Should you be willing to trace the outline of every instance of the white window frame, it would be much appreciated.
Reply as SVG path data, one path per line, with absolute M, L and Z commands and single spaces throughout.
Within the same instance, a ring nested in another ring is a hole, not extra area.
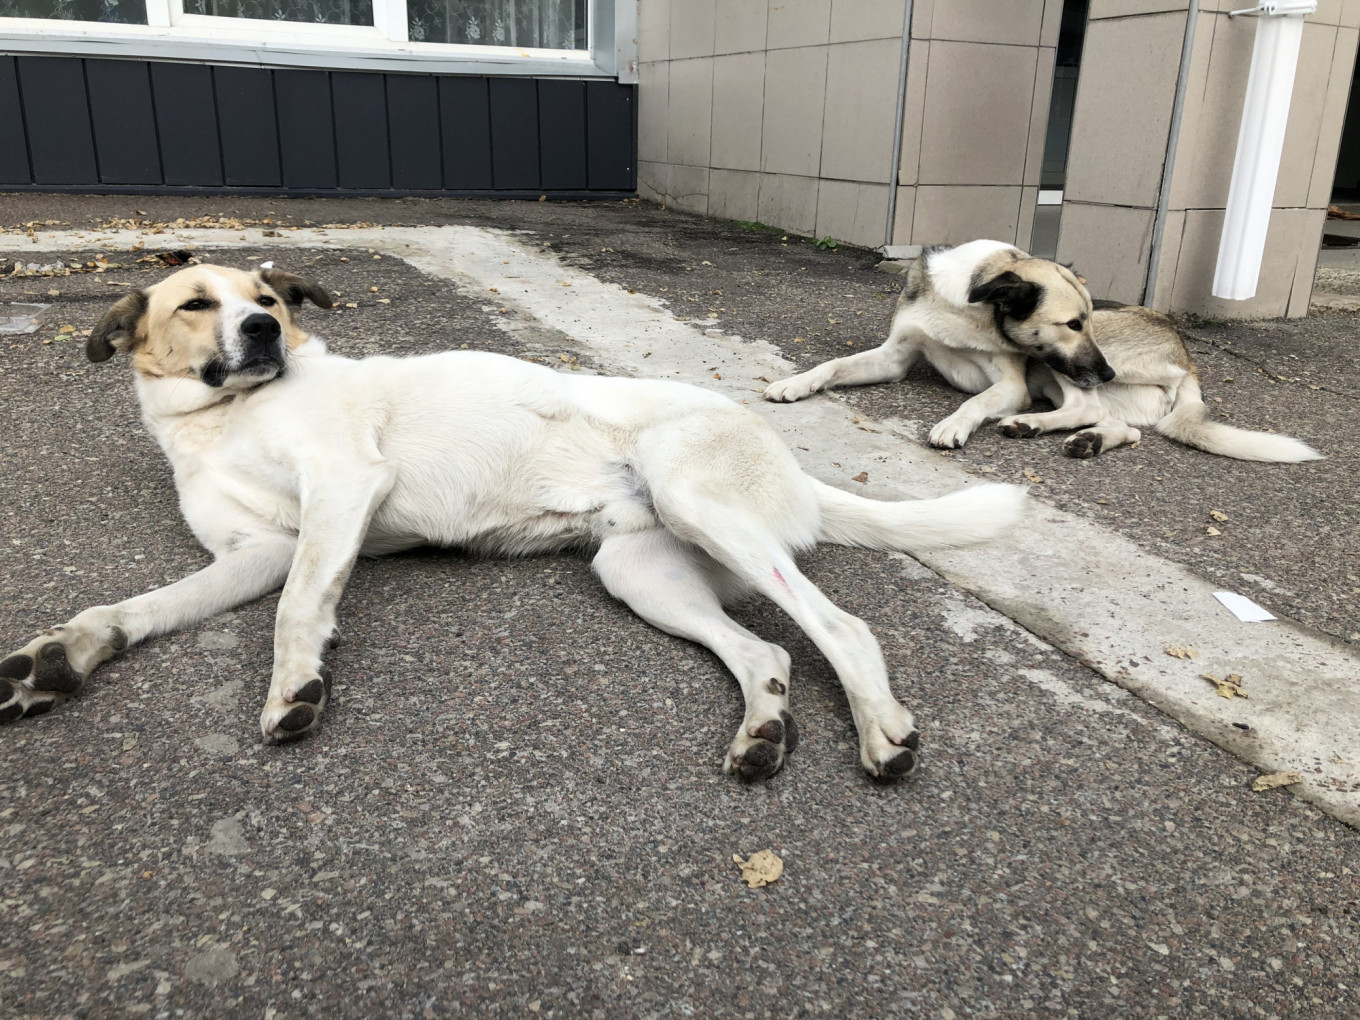
M 374 70 L 399 72 L 555 76 L 617 79 L 621 83 L 636 83 L 637 0 L 588 0 L 588 49 L 570 50 L 413 42 L 407 38 L 407 0 L 373 0 L 374 26 L 345 26 L 206 16 L 183 13 L 183 0 L 146 0 L 148 25 L 133 25 L 20 18 L 0 18 L 0 54 L 49 54 L 143 58 L 263 66 Z

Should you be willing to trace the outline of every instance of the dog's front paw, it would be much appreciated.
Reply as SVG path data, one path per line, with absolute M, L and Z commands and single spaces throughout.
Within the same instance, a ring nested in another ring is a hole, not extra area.
M 760 723 L 744 722 L 740 731 L 729 747 L 724 764 L 724 772 L 737 775 L 748 781 L 766 780 L 777 773 L 784 763 L 785 757 L 795 749 L 799 741 L 799 732 L 793 716 L 786 710 L 780 710 L 778 718 L 772 718 Z
M 933 427 L 929 435 L 929 444 L 933 447 L 945 449 L 952 449 L 961 448 L 974 430 L 974 426 L 969 422 L 951 417 L 939 423 Z
M 278 687 L 272 688 L 259 722 L 264 740 L 279 743 L 301 738 L 318 727 L 322 713 L 331 696 L 331 679 L 329 670 L 323 667 L 319 675 Z
M 1093 430 L 1077 433 L 1067 438 L 1063 444 L 1063 451 L 1067 456 L 1078 459 L 1089 459 L 1098 455 L 1103 450 L 1103 436 L 1098 432 Z
M 811 395 L 821 388 L 811 377 L 813 373 L 808 372 L 772 383 L 764 390 L 764 398 L 773 402 L 795 402 Z
M 77 693 L 92 670 L 103 661 L 126 647 L 127 639 L 120 627 L 85 626 L 72 623 L 56 627 L 44 632 L 18 651 L 0 661 L 0 723 L 13 721 L 23 716 L 40 716 Z
M 998 429 L 1005 436 L 1012 438 L 1032 438 L 1040 435 L 1042 430 L 1028 421 L 1022 416 L 1013 416 L 1002 419 L 998 424 Z
M 888 781 L 904 778 L 914 773 L 919 761 L 919 736 L 911 712 L 899 704 L 894 704 L 859 722 L 861 760 L 864 768 L 873 778 Z

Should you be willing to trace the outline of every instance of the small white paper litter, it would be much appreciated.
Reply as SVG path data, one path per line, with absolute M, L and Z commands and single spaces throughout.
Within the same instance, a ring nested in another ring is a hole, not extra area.
M 271 269 L 275 266 L 273 261 L 268 261 L 260 263 L 260 269 Z
M 1214 597 L 1238 618 L 1242 622 L 1257 622 L 1274 621 L 1276 617 L 1245 596 L 1231 592 L 1221 591 L 1213 593 Z

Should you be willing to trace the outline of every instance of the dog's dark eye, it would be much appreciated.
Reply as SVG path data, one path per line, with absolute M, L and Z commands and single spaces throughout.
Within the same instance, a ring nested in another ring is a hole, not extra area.
M 179 310 L 193 312 L 208 309 L 212 307 L 212 302 L 203 298 L 194 298 L 179 306 Z
M 1067 328 L 1075 332 L 1081 332 L 1083 324 L 1079 319 L 1071 319 L 1066 324 Z
M 276 305 L 277 303 L 276 299 L 268 295 L 261 295 L 258 299 L 257 303 L 262 306 L 269 307 Z

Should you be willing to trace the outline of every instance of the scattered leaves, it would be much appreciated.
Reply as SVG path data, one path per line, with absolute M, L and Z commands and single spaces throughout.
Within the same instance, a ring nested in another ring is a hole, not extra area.
M 1023 471 L 1024 477 L 1030 482 L 1036 484 L 1040 484 L 1044 482 L 1044 478 L 1032 469 L 1027 467 Z
M 1196 659 L 1199 655 L 1198 650 L 1190 646 L 1167 646 L 1164 650 L 1166 654 L 1179 659 Z
M 1221 522 L 1225 522 L 1229 519 L 1227 514 L 1217 509 L 1213 509 L 1209 511 L 1210 516 L 1216 521 Z
M 1207 526 L 1205 530 L 1206 535 L 1213 536 L 1218 536 L 1223 533 L 1218 528 L 1211 526 Z
M 1278 787 L 1292 785 L 1301 782 L 1301 773 L 1297 771 L 1284 771 L 1260 776 L 1254 780 L 1252 787 L 1253 791 L 1260 792 Z
M 867 483 L 869 477 L 867 471 L 862 471 L 850 480 L 861 483 Z
M 1248 698 L 1247 694 L 1242 689 L 1242 677 L 1238 674 L 1228 674 L 1222 679 L 1210 674 L 1201 674 L 1201 677 L 1213 683 L 1219 696 L 1229 699 L 1235 697 Z
M 738 854 L 733 854 L 733 860 L 742 870 L 742 880 L 751 888 L 760 888 L 776 881 L 782 875 L 783 867 L 782 859 L 767 849 L 751 854 L 747 860 L 743 860 Z

